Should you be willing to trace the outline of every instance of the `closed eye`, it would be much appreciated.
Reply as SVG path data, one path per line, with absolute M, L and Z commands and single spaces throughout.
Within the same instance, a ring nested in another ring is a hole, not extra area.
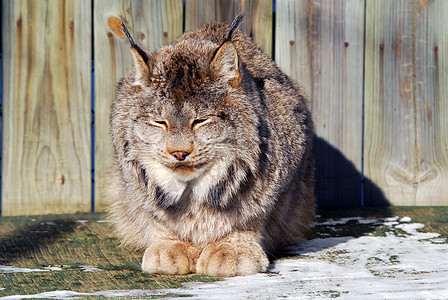
M 151 121 L 151 124 L 157 127 L 159 127 L 166 130 L 168 126 L 167 122 L 163 120 L 157 120 L 155 121 Z
M 196 129 L 210 122 L 211 122 L 212 119 L 206 118 L 199 118 L 201 119 L 196 119 L 193 121 L 191 125 L 193 129 Z

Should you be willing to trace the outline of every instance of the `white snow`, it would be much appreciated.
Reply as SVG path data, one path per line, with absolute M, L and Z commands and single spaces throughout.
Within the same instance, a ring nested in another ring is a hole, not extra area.
M 411 218 L 409 217 L 404 217 L 400 219 L 400 222 L 404 223 L 405 222 L 409 223 L 410 221 L 411 223 Z
M 46 222 L 41 222 L 40 224 L 41 226 L 46 225 L 53 226 L 57 224 L 54 222 L 48 221 Z
M 44 269 L 51 271 L 62 271 L 62 268 L 61 267 L 53 266 L 54 267 L 50 266 L 48 267 L 44 267 Z
M 12 296 L 0 297 L 0 299 L 14 300 L 19 299 L 83 299 L 87 296 L 106 297 L 141 297 L 150 296 L 154 295 L 153 291 L 147 290 L 134 290 L 124 291 L 116 290 L 114 291 L 105 291 L 90 293 L 82 293 L 70 291 L 58 291 L 46 292 L 38 294 L 32 295 L 16 295 Z
M 87 223 L 90 221 L 88 220 L 76 220 L 77 223 L 83 223 L 81 224 Z
M 73 299 L 86 296 L 121 297 L 139 297 L 162 296 L 180 297 L 189 295 L 191 299 L 276 299 L 280 298 L 297 299 L 329 299 L 337 297 L 341 299 L 448 299 L 448 245 L 445 238 L 440 238 L 440 234 L 419 232 L 425 225 L 418 223 L 412 223 L 410 218 L 365 219 L 357 218 L 347 218 L 339 220 L 331 220 L 317 224 L 334 226 L 348 222 L 357 222 L 361 224 L 382 224 L 387 226 L 386 236 L 365 235 L 358 238 L 347 237 L 320 238 L 303 242 L 289 249 L 291 257 L 276 261 L 271 267 L 270 272 L 251 276 L 231 278 L 212 283 L 186 283 L 179 289 L 114 291 L 101 291 L 94 293 L 77 293 L 69 291 L 57 291 L 25 296 L 8 296 L 0 299 L 19 299 L 42 298 Z
M 353 217 L 349 217 L 347 218 L 342 218 L 337 220 L 333 220 L 331 219 L 324 222 L 318 223 L 313 224 L 315 225 L 324 226 L 337 225 L 348 224 L 346 223 L 355 221 L 359 223 L 360 224 L 374 224 L 378 222 L 380 220 L 377 218 L 371 218 Z
M 412 239 L 422 240 L 423 239 L 429 239 L 436 238 L 440 236 L 440 234 L 436 233 L 428 233 L 418 232 L 417 230 L 425 228 L 424 224 L 418 223 L 413 223 L 409 224 L 399 224 L 394 227 L 402 230 L 410 235 L 409 238 Z
M 90 266 L 84 265 L 86 266 L 80 266 L 81 269 L 82 267 L 83 272 L 103 272 L 104 270 L 94 266 Z
M 12 266 L 0 265 L 0 274 L 3 273 L 22 273 L 41 272 L 48 272 L 51 270 L 47 269 L 33 269 L 16 267 Z
M 64 270 L 60 267 L 56 266 L 51 266 L 45 267 L 42 269 L 35 269 L 23 268 L 11 266 L 0 265 L 0 274 L 5 273 L 22 273 L 43 272 L 56 271 L 60 271 Z M 84 272 L 103 272 L 104 270 L 94 266 L 83 265 L 78 267 Z

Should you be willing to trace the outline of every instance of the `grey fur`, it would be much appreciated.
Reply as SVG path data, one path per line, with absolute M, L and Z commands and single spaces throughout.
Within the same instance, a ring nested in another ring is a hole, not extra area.
M 134 67 L 120 82 L 111 115 L 111 132 L 116 158 L 107 195 L 111 201 L 111 216 L 115 221 L 117 233 L 127 245 L 145 251 L 142 267 L 144 271 L 153 273 L 182 274 L 193 272 L 219 276 L 244 275 L 266 270 L 268 262 L 265 254 L 272 254 L 288 244 L 297 242 L 308 228 L 314 213 L 314 161 L 312 153 L 313 127 L 307 98 L 300 87 L 282 72 L 270 58 L 247 36 L 237 30 L 229 34 L 229 26 L 221 23 L 212 23 L 183 35 L 173 43 L 151 54 L 133 45 Z

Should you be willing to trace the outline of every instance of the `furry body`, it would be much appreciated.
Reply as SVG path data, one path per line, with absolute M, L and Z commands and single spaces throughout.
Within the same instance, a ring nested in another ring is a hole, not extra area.
M 314 215 L 314 162 L 312 154 L 313 132 L 311 116 L 307 106 L 308 101 L 300 87 L 280 71 L 273 61 L 247 36 L 238 30 L 226 41 L 229 25 L 213 22 L 195 31 L 186 33 L 173 43 L 152 53 L 144 52 L 136 46 L 132 48 L 135 62 L 134 68 L 119 84 L 111 115 L 111 129 L 116 159 L 107 194 L 112 202 L 111 216 L 116 222 L 117 234 L 130 246 L 144 251 L 142 270 L 152 273 L 183 274 L 193 272 L 218 276 L 246 275 L 266 270 L 269 263 L 267 256 L 302 237 Z

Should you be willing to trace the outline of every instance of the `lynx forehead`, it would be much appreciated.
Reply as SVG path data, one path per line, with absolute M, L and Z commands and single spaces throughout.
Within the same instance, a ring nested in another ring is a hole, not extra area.
M 110 214 L 115 221 L 117 233 L 125 244 L 144 251 L 142 266 L 143 271 L 152 273 L 183 274 L 194 272 L 218 276 L 246 275 L 265 270 L 269 262 L 266 255 L 272 255 L 283 246 L 298 241 L 307 229 L 314 212 L 314 163 L 312 152 L 313 128 L 306 97 L 298 85 L 281 72 L 275 64 L 252 40 L 237 29 L 243 17 L 238 16 L 230 26 L 220 23 L 207 24 L 198 30 L 186 33 L 173 43 L 152 53 L 143 50 L 135 43 L 124 25 L 123 29 L 130 43 L 134 62 L 133 69 L 119 84 L 111 115 L 111 132 L 116 158 L 108 191 L 112 204 Z
M 179 96 L 186 94 L 193 95 L 201 90 L 205 84 L 210 82 L 210 71 L 209 69 L 210 57 L 217 45 L 206 41 L 183 41 L 174 45 L 170 45 L 161 49 L 155 53 L 155 59 L 158 63 L 154 65 L 151 81 L 155 85 L 152 87 L 164 92 L 164 96 L 175 99 Z M 185 100 L 183 97 L 178 100 Z

